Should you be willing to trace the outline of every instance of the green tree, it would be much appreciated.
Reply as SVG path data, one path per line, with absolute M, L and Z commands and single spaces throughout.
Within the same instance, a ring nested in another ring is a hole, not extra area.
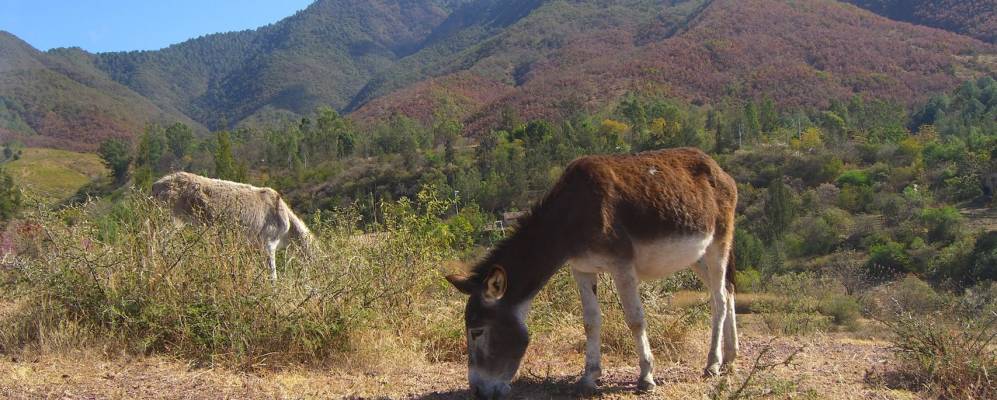
M 765 234 L 769 240 L 780 239 L 791 225 L 796 215 L 796 207 L 794 195 L 790 188 L 783 183 L 781 179 L 774 179 L 768 187 L 764 208 L 765 224 Z
M 188 126 L 182 123 L 176 123 L 166 128 L 165 132 L 166 140 L 169 148 L 174 157 L 178 160 L 182 160 L 188 153 L 192 146 L 194 137 L 192 129 Z
M 107 167 L 111 170 L 113 175 L 117 182 L 123 182 L 127 176 L 129 165 L 133 162 L 126 142 L 118 138 L 111 138 L 102 142 L 98 150 L 98 153 Z
M 920 218 L 929 240 L 933 242 L 950 242 L 956 239 L 960 232 L 964 219 L 957 209 L 951 206 L 946 206 L 937 208 L 926 208 L 921 211 Z
M 237 164 L 233 156 L 233 145 L 228 131 L 220 131 L 215 134 L 217 142 L 214 155 L 215 167 L 215 174 L 217 178 L 222 179 L 236 181 L 245 181 L 246 172 L 243 165 Z
M 648 117 L 644 106 L 640 100 L 633 96 L 631 96 L 620 103 L 620 113 L 629 121 L 632 128 L 631 135 L 636 136 L 641 134 L 648 127 Z M 635 145 L 634 141 L 635 137 L 630 137 L 631 146 Z
M 778 127 L 779 121 L 779 117 L 775 107 L 774 101 L 770 98 L 766 97 L 761 104 L 759 112 L 759 120 L 762 132 L 767 133 L 774 132 Z
M 167 145 L 163 128 L 153 125 L 149 125 L 145 130 L 140 139 L 135 158 L 135 163 L 137 167 L 147 167 L 154 172 L 156 171 L 160 161 L 165 153 Z
M 744 108 L 744 138 L 746 139 L 761 132 L 762 130 L 762 126 L 760 114 L 754 102 L 748 102 Z
M 17 187 L 12 177 L 4 170 L 0 168 L 0 220 L 6 221 L 14 217 L 23 204 L 22 192 Z

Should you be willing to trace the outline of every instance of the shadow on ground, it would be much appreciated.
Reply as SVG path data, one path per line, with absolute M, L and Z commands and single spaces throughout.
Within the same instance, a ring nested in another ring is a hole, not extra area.
M 549 377 L 530 376 L 518 379 L 512 383 L 511 399 L 532 399 L 536 398 L 553 399 L 573 399 L 583 397 L 578 391 L 576 384 L 578 377 L 561 377 L 557 378 Z M 417 400 L 442 400 L 465 399 L 469 398 L 468 390 L 454 390 L 443 392 L 436 392 L 410 398 Z M 610 382 L 603 382 L 595 396 L 627 392 L 634 390 L 634 385 L 623 385 Z

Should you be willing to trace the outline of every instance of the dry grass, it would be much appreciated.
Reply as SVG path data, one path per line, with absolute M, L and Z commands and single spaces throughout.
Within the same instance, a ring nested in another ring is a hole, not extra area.
M 466 253 L 441 211 L 451 206 L 431 198 L 383 205 L 384 223 L 361 232 L 355 214 L 322 215 L 311 222 L 328 252 L 311 261 L 292 249 L 280 259 L 280 282 L 274 287 L 267 278 L 263 255 L 226 228 L 177 227 L 162 209 L 134 195 L 112 207 L 85 206 L 35 214 L 14 225 L 16 257 L 0 273 L 0 398 L 465 398 L 466 373 L 462 316 L 463 299 L 442 280 L 446 263 Z M 866 372 L 893 360 L 886 343 L 867 323 L 858 334 L 823 328 L 799 332 L 797 318 L 818 318 L 830 325 L 825 299 L 843 295 L 839 287 L 805 274 L 775 279 L 771 293 L 737 294 L 743 354 L 736 369 L 752 372 L 752 360 L 779 360 L 803 345 L 796 363 L 769 367 L 750 379 L 752 398 L 909 398 L 911 394 L 866 378 Z M 700 378 L 708 339 L 706 294 L 689 290 L 685 275 L 641 286 L 660 390 L 650 398 L 703 398 L 745 375 L 709 380 Z M 578 294 L 568 271 L 560 271 L 538 295 L 529 318 L 533 339 L 514 387 L 515 397 L 573 398 L 573 384 L 583 366 L 584 335 Z M 604 377 L 601 398 L 632 398 L 637 369 L 634 346 L 610 279 L 600 280 L 599 295 L 604 315 Z M 908 301 L 917 305 L 917 285 L 913 291 Z M 774 331 L 780 338 L 765 346 Z
M 248 372 L 221 367 L 199 368 L 184 360 L 160 356 L 112 356 L 90 351 L 68 351 L 13 357 L 9 355 L 0 359 L 0 398 L 59 398 L 71 393 L 70 398 L 133 399 L 185 398 L 193 399 L 244 398 L 315 399 L 340 398 L 389 399 L 466 399 L 466 365 L 463 360 L 454 362 L 431 362 L 418 357 L 376 364 L 362 362 L 317 368 L 292 367 Z M 913 399 L 914 393 L 867 383 L 864 376 L 869 368 L 891 362 L 887 342 L 856 340 L 842 334 L 835 336 L 817 336 L 802 338 L 780 338 L 773 342 L 763 361 L 783 359 L 797 347 L 807 346 L 791 366 L 780 366 L 758 376 L 751 388 L 765 394 L 759 398 L 806 398 L 816 391 L 822 399 Z M 635 355 L 604 355 L 604 377 L 600 399 L 659 399 L 706 398 L 724 378 L 702 379 L 701 371 L 705 356 L 706 331 L 698 327 L 690 335 L 690 346 L 685 351 L 684 360 L 671 361 L 659 353 L 656 370 L 657 392 L 651 395 L 636 395 L 633 390 L 638 370 Z M 571 345 L 584 340 L 579 327 L 565 327 L 565 332 L 548 335 L 536 335 L 513 387 L 513 398 L 575 399 L 574 383 L 583 365 L 583 354 Z M 732 382 L 740 382 L 768 341 L 764 325 L 756 315 L 743 318 L 743 355 L 738 362 L 739 375 L 730 378 Z M 370 345 L 398 346 L 398 343 L 381 342 Z
M 177 226 L 162 208 L 137 194 L 105 211 L 91 204 L 53 212 L 41 212 L 15 224 L 16 267 L 4 273 L 10 289 L 3 296 L 16 299 L 18 305 L 4 313 L 0 331 L 0 348 L 24 352 L 44 352 L 80 348 L 122 349 L 131 355 L 160 354 L 188 359 L 200 365 L 257 370 L 301 363 L 315 365 L 360 360 L 374 364 L 393 362 L 395 358 L 453 359 L 461 355 L 460 296 L 443 284 L 441 262 L 457 256 L 444 229 L 448 227 L 434 214 L 448 205 L 431 199 L 418 206 L 405 202 L 384 205 L 385 221 L 375 244 L 356 240 L 355 214 L 328 215 L 326 220 L 314 221 L 325 248 L 336 250 L 310 260 L 293 248 L 282 257 L 279 282 L 273 286 L 267 277 L 264 254 L 236 233 L 238 228 Z M 370 349 L 373 338 L 384 338 L 384 344 Z

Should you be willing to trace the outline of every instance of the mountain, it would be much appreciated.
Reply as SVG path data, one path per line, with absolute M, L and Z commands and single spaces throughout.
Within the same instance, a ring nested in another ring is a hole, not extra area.
M 165 112 L 150 101 L 127 87 L 111 79 L 93 64 L 93 55 L 77 49 L 61 49 L 45 53 L 40 52 L 11 34 L 0 31 L 0 133 L 6 138 L 17 137 L 29 144 L 91 150 L 94 144 L 108 137 L 127 137 L 151 122 L 164 121 L 184 121 L 197 127 L 196 123 L 180 113 Z
M 451 8 L 460 4 L 461 0 L 320 0 L 300 12 L 277 23 L 254 30 L 205 36 L 157 51 L 99 54 L 97 64 L 114 78 L 146 96 L 162 107 L 179 110 L 212 127 L 217 127 L 224 121 L 232 123 L 254 118 L 265 118 L 273 114 L 308 113 L 321 104 L 343 109 L 373 75 L 409 53 L 447 16 Z
M 973 76 L 995 73 L 996 45 L 956 33 L 901 22 L 870 12 L 878 11 L 829 0 L 319 0 L 297 14 L 259 29 L 202 36 L 161 50 L 92 54 L 74 48 L 40 52 L 8 34 L 0 35 L 0 129 L 52 140 L 58 146 L 92 146 L 106 136 L 125 136 L 149 122 L 180 120 L 201 129 L 242 124 L 260 124 L 306 114 L 324 104 L 362 119 L 376 119 L 400 112 L 426 121 L 442 106 L 465 121 L 470 130 L 488 129 L 501 109 L 513 108 L 524 118 L 557 118 L 578 108 L 597 110 L 634 91 L 666 94 L 701 103 L 767 97 L 786 107 L 814 107 L 858 94 L 913 104 Z
M 472 131 L 491 127 L 503 108 L 517 109 L 522 118 L 560 118 L 580 106 L 593 111 L 629 92 L 662 93 L 701 103 L 722 101 L 726 98 L 771 98 L 784 107 L 826 107 L 830 101 L 861 94 L 911 105 L 936 92 L 950 89 L 968 77 L 993 73 L 996 47 L 965 36 L 894 21 L 843 3 L 831 1 L 719 0 L 663 2 L 643 1 L 616 1 L 610 7 L 596 1 L 548 1 L 509 27 L 429 69 L 441 72 L 430 78 L 373 100 L 358 109 L 356 115 L 378 117 L 400 112 L 427 119 L 445 98 L 471 110 L 467 123 Z M 458 66 L 453 73 L 446 66 Z
M 992 43 L 997 43 L 997 1 L 993 0 L 844 0 L 848 2 L 867 9 L 889 18 L 943 29 L 971 36 Z

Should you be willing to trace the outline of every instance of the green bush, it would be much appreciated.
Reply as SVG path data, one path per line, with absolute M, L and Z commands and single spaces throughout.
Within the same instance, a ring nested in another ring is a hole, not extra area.
M 927 283 L 912 275 L 884 286 L 866 296 L 866 306 L 871 314 L 879 319 L 890 319 L 898 315 L 901 311 L 928 314 L 939 311 L 944 308 L 947 301 L 945 297 L 937 292 Z
M 951 242 L 959 235 L 962 223 L 964 219 L 957 209 L 951 206 L 943 206 L 945 207 L 923 209 L 920 215 L 920 220 L 927 232 L 927 238 L 934 242 Z
M 874 199 L 874 191 L 870 186 L 860 185 L 848 184 L 843 186 L 839 194 L 838 201 L 838 205 L 843 209 L 855 212 L 864 212 L 868 210 L 872 204 Z
M 770 330 L 774 332 L 788 335 L 803 335 L 826 330 L 830 327 L 831 318 L 820 314 L 819 309 L 820 303 L 819 298 L 829 291 L 833 282 L 810 272 L 790 273 L 772 277 L 767 288 L 772 293 L 778 296 L 768 299 L 761 299 L 752 304 L 752 311 L 762 314 L 762 318 Z
M 858 326 L 858 320 L 861 316 L 861 306 L 856 298 L 846 295 L 841 294 L 837 295 L 833 295 L 823 300 L 819 306 L 819 310 L 821 314 L 832 317 L 832 322 L 837 325 L 846 327 L 851 330 L 855 330 Z
M 745 270 L 737 270 L 735 273 L 735 284 L 737 292 L 743 292 L 750 293 L 760 291 L 762 286 L 762 280 L 761 273 L 755 269 L 749 269 Z
M 843 188 L 848 185 L 857 186 L 868 186 L 872 184 L 872 180 L 866 171 L 858 170 L 850 170 L 840 174 L 836 180 L 837 185 Z
M 881 278 L 888 278 L 894 275 L 909 272 L 911 271 L 912 261 L 906 250 L 902 244 L 888 240 L 887 242 L 871 246 L 869 250 L 869 259 L 866 264 L 870 275 L 877 276 Z

